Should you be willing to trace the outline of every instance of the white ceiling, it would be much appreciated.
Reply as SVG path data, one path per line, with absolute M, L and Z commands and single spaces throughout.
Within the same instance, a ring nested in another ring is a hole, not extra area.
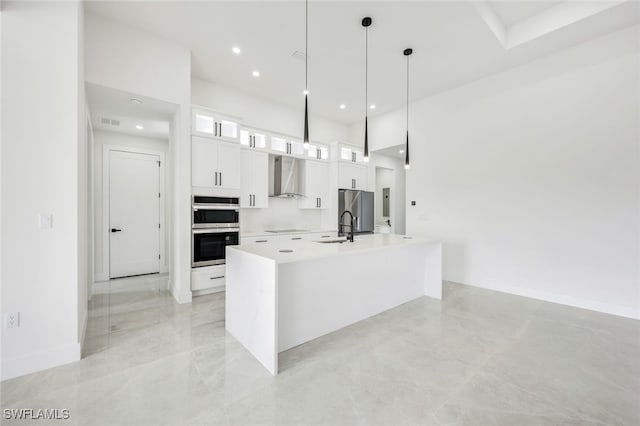
M 88 83 L 86 89 L 92 125 L 94 129 L 105 130 L 147 137 L 167 139 L 169 137 L 170 121 L 176 110 L 176 106 L 170 103 L 149 98 Z M 116 124 L 105 124 L 102 119 L 115 120 Z M 132 102 L 131 99 L 137 99 L 143 103 Z M 139 125 L 142 129 L 135 128 Z
M 559 5 L 563 1 L 556 0 L 554 1 L 492 1 L 488 2 L 505 27 L 509 27 L 526 19 L 545 11 L 554 6 Z
M 369 102 L 378 105 L 369 115 L 379 114 L 401 107 L 405 101 L 405 59 L 401 51 L 412 46 L 410 99 L 414 100 L 465 84 L 483 77 L 530 61 L 568 47 L 639 22 L 639 5 L 634 0 L 621 5 L 614 2 L 604 10 L 582 19 L 559 26 L 518 43 L 516 47 L 506 48 L 472 2 L 320 1 L 310 1 L 309 47 L 310 87 L 309 107 L 312 113 L 347 123 L 362 119 L 364 112 L 364 31 L 360 23 L 363 16 L 372 16 L 374 22 L 369 31 Z M 304 1 L 197 1 L 193 2 L 93 1 L 86 5 L 87 12 L 101 15 L 180 43 L 192 50 L 192 72 L 194 76 L 238 89 L 257 96 L 297 108 L 303 109 L 304 62 L 291 56 L 294 51 L 304 51 Z M 486 3 L 502 23 L 500 27 L 505 28 L 548 11 L 559 2 L 515 2 L 491 1 Z M 231 50 L 234 45 L 242 48 L 241 55 L 234 55 Z M 252 70 L 260 70 L 260 78 L 251 77 Z

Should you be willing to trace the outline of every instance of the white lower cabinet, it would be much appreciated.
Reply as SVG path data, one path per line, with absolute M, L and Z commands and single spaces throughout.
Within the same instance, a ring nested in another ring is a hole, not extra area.
M 225 265 L 214 265 L 205 267 L 193 268 L 191 274 L 191 290 L 193 291 L 218 289 L 223 292 L 225 283 Z
M 338 185 L 339 189 L 367 190 L 368 167 L 364 165 L 352 163 L 344 163 L 340 162 L 338 168 Z
M 303 189 L 305 197 L 299 200 L 298 208 L 307 209 L 325 209 L 329 208 L 329 164 L 316 161 L 307 160 L 304 164 L 303 175 Z
M 241 171 L 240 200 L 241 208 L 268 208 L 268 172 L 268 153 L 250 150 L 241 150 L 240 167 Z

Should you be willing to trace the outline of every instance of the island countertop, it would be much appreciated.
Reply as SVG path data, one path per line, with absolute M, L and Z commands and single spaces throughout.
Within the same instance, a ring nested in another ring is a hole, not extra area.
M 437 240 L 420 237 L 415 237 L 393 234 L 372 234 L 370 235 L 356 235 L 354 242 L 335 243 L 319 242 L 320 240 L 277 240 L 265 243 L 250 243 L 237 246 L 228 246 L 226 250 L 237 250 L 273 260 L 279 264 L 322 258 L 354 253 L 359 253 L 374 250 L 425 243 L 437 243 Z

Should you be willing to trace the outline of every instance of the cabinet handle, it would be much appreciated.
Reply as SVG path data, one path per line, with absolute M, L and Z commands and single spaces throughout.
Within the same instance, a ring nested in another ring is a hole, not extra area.
M 255 195 L 252 194 L 251 197 L 251 205 L 254 206 L 255 206 Z
M 222 172 L 219 172 L 219 186 L 222 186 Z
M 294 237 L 290 239 L 294 240 L 300 240 L 303 238 L 301 237 Z
M 217 186 L 218 184 L 217 172 L 214 172 L 214 179 L 215 181 L 214 186 Z
M 322 199 L 320 197 L 319 200 L 319 208 L 321 208 L 322 202 L 321 204 Z
M 214 122 L 214 136 L 218 137 L 216 136 L 218 136 L 217 128 L 218 130 L 217 122 Z
M 218 123 L 219 129 L 218 136 L 221 137 L 222 137 L 222 127 L 221 123 Z
M 268 242 L 268 240 L 256 240 L 253 242 L 260 243 Z
M 356 153 L 354 152 L 352 152 L 352 162 L 356 162 Z

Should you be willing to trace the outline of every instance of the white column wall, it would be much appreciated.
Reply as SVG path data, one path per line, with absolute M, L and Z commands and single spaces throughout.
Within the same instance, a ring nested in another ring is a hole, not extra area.
M 20 328 L 2 329 L 2 380 L 77 360 L 80 356 L 80 335 L 86 315 L 86 297 L 83 293 L 85 264 L 80 258 L 79 245 L 82 239 L 80 211 L 83 207 L 79 192 L 79 174 L 85 168 L 79 153 L 84 140 L 84 95 L 82 87 L 82 53 L 80 44 L 82 9 L 78 2 L 34 2 L 4 1 L 0 15 L 2 35 L 2 214 L 2 318 L 9 312 L 20 312 Z M 40 229 L 38 215 L 53 215 L 53 228 Z

